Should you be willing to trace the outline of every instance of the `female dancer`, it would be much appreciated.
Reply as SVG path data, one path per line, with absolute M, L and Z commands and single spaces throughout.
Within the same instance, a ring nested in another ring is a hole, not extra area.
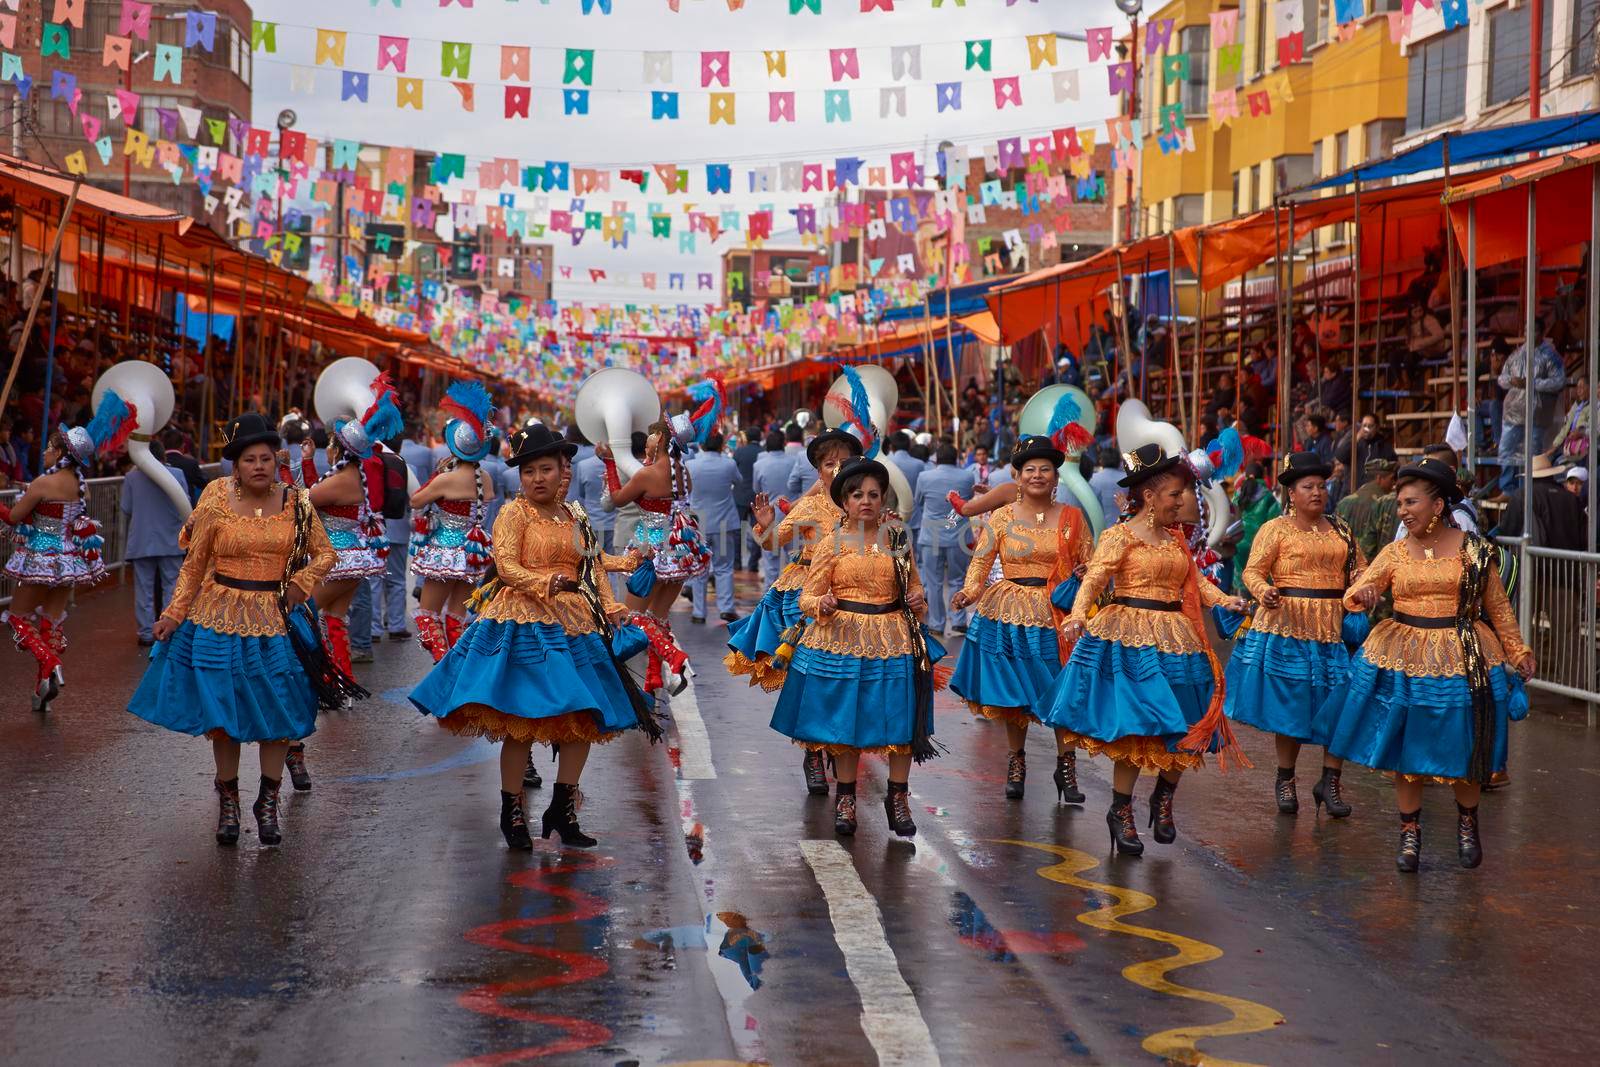
M 512 435 L 510 464 L 519 469 L 522 494 L 504 505 L 494 527 L 496 580 L 475 603 L 478 619 L 411 694 L 412 703 L 454 734 L 485 737 L 501 744 L 501 831 L 510 849 L 532 850 L 522 805 L 523 778 L 533 742 L 560 746 L 554 795 L 542 818 L 542 837 L 557 833 L 564 844 L 591 848 L 597 841 L 583 833 L 577 819 L 578 781 L 592 743 L 605 743 L 638 725 L 655 741 L 661 734 L 644 699 L 616 656 L 612 628 L 625 614 L 598 565 L 600 551 L 596 534 L 581 511 L 563 503 L 560 484 L 576 447 L 537 422 Z
M 774 552 L 797 538 L 801 541 L 800 554 L 784 568 L 750 616 L 729 626 L 728 653 L 723 662 L 734 676 L 749 675 L 750 683 L 770 692 L 782 689 L 788 665 L 775 663 L 772 657 L 786 642 L 786 633 L 803 619 L 798 603 L 816 543 L 836 530 L 844 515 L 830 497 L 829 488 L 843 463 L 863 453 L 862 444 L 856 436 L 833 428 L 816 436 L 806 447 L 807 457 L 820 474 L 818 484 L 799 498 L 776 525 L 777 508 L 764 493 L 754 499 L 752 537 L 765 548 Z M 809 794 L 826 796 L 828 789 L 824 753 L 818 749 L 807 749 L 802 766 Z
M 602 442 L 594 447 L 604 465 L 607 490 L 603 505 L 616 510 L 636 500 L 644 513 L 633 534 L 633 545 L 649 557 L 634 571 L 625 600 L 631 612 L 628 622 L 641 628 L 649 638 L 650 646 L 645 688 L 649 692 L 664 686 L 673 694 L 680 693 L 694 674 L 687 655 L 676 642 L 667 616 L 686 580 L 706 574 L 711 565 L 711 554 L 689 509 L 690 477 L 682 462 L 682 450 L 694 430 L 680 434 L 666 421 L 652 427 L 647 441 L 644 465 L 622 485 L 611 448 Z
M 933 666 L 945 652 L 918 621 L 927 604 L 903 526 L 883 523 L 889 478 L 881 462 L 856 458 L 837 471 L 828 492 L 845 517 L 839 529 L 815 546 L 798 608 L 813 619 L 796 649 L 771 721 L 771 727 L 809 749 L 823 749 L 834 756 L 836 771 L 835 831 L 843 836 L 856 832 L 855 790 L 860 756 L 863 752 L 887 753 L 890 777 L 884 806 L 890 828 L 901 837 L 917 832 L 909 808 L 908 779 L 911 763 L 934 757 L 932 705 L 934 689 L 940 685 Z
M 1451 784 L 1458 806 L 1457 854 L 1462 867 L 1475 868 L 1483 859 L 1476 816 L 1480 789 L 1506 762 L 1509 721 L 1523 719 L 1529 710 L 1522 681 L 1535 673 L 1535 657 L 1522 640 L 1499 575 L 1496 550 L 1486 539 L 1454 527 L 1450 507 L 1461 498 L 1453 469 L 1431 457 L 1398 470 L 1398 512 L 1409 535 L 1384 547 L 1343 600 L 1350 611 L 1370 611 L 1386 588 L 1394 591 L 1394 617 L 1379 622 L 1351 662 L 1348 686 L 1334 691 L 1322 712 L 1329 730 L 1329 753 L 1394 775 L 1401 830 L 1397 868 L 1414 873 L 1420 864 L 1422 784 L 1432 781 Z
M 975 715 L 1005 722 L 1010 750 L 1005 793 L 1008 799 L 1022 799 L 1026 774 L 1025 741 L 1029 724 L 1038 721 L 1035 706 L 1049 691 L 1064 658 L 1051 599 L 1052 590 L 1086 568 L 1092 548 L 1092 535 L 1077 509 L 1055 502 L 1055 492 L 1065 454 L 1044 437 L 1025 438 L 1010 458 L 1019 499 L 996 510 L 982 532 L 962 589 L 953 597 L 953 610 L 978 605 L 950 683 L 952 690 L 967 700 Z M 1060 743 L 1054 780 L 1062 802 L 1082 803 L 1085 798 L 1078 788 L 1073 747 Z M 1003 579 L 988 585 L 991 568 L 998 559 Z
M 61 659 L 67 648 L 64 626 L 71 589 L 96 583 L 105 575 L 99 524 L 87 515 L 85 473 L 97 455 L 117 450 L 137 426 L 136 410 L 108 389 L 88 426 L 61 429 L 51 435 L 42 459 L 46 467 L 8 512 L 0 507 L 0 520 L 15 527 L 15 544 L 3 572 L 17 583 L 11 605 L 0 616 L 10 627 L 16 647 L 36 658 L 37 671 L 32 700 L 33 711 L 46 712 L 65 684 Z
M 378 443 L 403 431 L 403 420 L 387 375 L 380 375 L 370 386 L 377 399 L 362 417 L 335 424 L 329 445 L 330 470 L 310 487 L 310 500 L 319 513 L 338 561 L 313 593 L 327 635 L 330 657 L 347 676 L 352 674 L 346 615 L 359 583 L 371 576 L 383 573 L 388 550 L 381 514 L 383 489 L 381 480 L 369 480 L 368 464 Z M 303 761 L 291 750 L 290 765 L 296 789 L 309 788 L 309 778 L 302 785 Z
M 1242 613 L 1244 600 L 1227 596 L 1200 576 L 1186 544 L 1172 531 L 1192 490 L 1190 468 L 1177 456 L 1164 456 L 1159 445 L 1149 444 L 1123 456 L 1128 473 L 1119 483 L 1129 490 L 1130 519 L 1106 531 L 1096 547 L 1063 632 L 1077 643 L 1049 695 L 1040 701 L 1043 723 L 1057 728 L 1058 744 L 1109 756 L 1115 761 L 1113 800 L 1105 818 L 1117 851 L 1138 856 L 1143 851 L 1132 809 L 1132 793 L 1141 770 L 1159 772 L 1150 803 L 1150 821 L 1158 843 L 1174 841 L 1173 795 L 1183 770 L 1201 765 L 1204 751 L 1218 751 L 1223 759 L 1238 752 L 1222 714 L 1221 671 L 1207 640 L 1201 608 L 1221 605 Z M 1089 620 L 1089 611 L 1114 581 L 1112 602 Z
M 303 603 L 336 562 L 336 554 L 305 492 L 279 482 L 276 458 L 280 438 L 271 424 L 250 412 L 229 421 L 222 455 L 234 464 L 233 475 L 209 483 L 187 525 L 188 551 L 171 601 L 152 630 L 158 645 L 127 710 L 150 723 L 193 736 L 206 735 L 212 742 L 219 807 L 216 841 L 228 847 L 237 843 L 240 830 L 238 774 L 241 743 L 260 744 L 260 789 L 253 808 L 261 845 L 277 845 L 281 839 L 278 812 L 279 785 L 289 744 L 314 732 L 318 708 L 342 699 L 342 693 L 324 688 L 330 676 L 308 674 L 291 643 L 280 601 L 290 607 Z
M 1326 480 L 1332 468 L 1313 453 L 1300 452 L 1285 456 L 1278 479 L 1286 513 L 1265 523 L 1258 532 L 1242 577 L 1245 588 L 1260 602 L 1249 630 L 1239 639 L 1225 670 L 1227 718 L 1274 734 L 1277 755 L 1276 800 L 1279 813 L 1296 814 L 1295 764 L 1302 743 L 1327 744 L 1325 728 L 1319 728 L 1318 713 L 1331 694 L 1345 688 L 1350 659 L 1342 634 L 1345 590 L 1367 564 L 1345 523 L 1327 512 Z M 1321 777 L 1313 789 L 1314 803 L 1338 819 L 1352 814 L 1340 790 L 1343 761 L 1325 750 Z
M 451 454 L 435 475 L 412 496 L 410 503 L 415 513 L 411 543 L 412 569 L 422 583 L 418 609 L 414 616 L 419 642 L 437 663 L 459 638 L 465 627 L 465 605 L 474 585 L 485 575 L 492 557 L 492 544 L 483 527 L 488 502 L 496 496 L 493 480 L 479 465 L 493 450 L 497 440 L 491 425 L 493 410 L 487 390 L 478 382 L 457 382 L 448 389 L 440 408 L 452 416 L 444 428 L 444 441 Z

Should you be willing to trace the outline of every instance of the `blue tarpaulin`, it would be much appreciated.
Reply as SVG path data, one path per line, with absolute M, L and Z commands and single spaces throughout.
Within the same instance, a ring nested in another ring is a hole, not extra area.
M 1015 281 L 1015 275 L 953 287 L 950 293 L 950 303 L 956 317 L 974 314 L 989 310 L 985 297 L 989 289 L 1000 283 Z M 925 310 L 921 304 L 886 311 L 882 317 L 882 321 L 898 321 L 922 318 Z M 945 292 L 942 287 L 929 290 L 927 313 L 935 317 L 945 317 Z
M 1600 111 L 1591 111 L 1463 132 L 1449 132 L 1409 149 L 1375 161 L 1360 164 L 1343 172 L 1290 191 L 1290 195 L 1379 179 L 1404 177 L 1444 169 L 1447 145 L 1450 166 L 1461 166 L 1600 141 Z

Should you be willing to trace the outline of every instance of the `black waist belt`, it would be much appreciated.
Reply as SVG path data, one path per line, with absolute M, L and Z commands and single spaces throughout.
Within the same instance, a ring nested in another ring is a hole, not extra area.
M 218 585 L 244 591 L 276 592 L 279 587 L 279 582 L 274 580 L 262 580 L 239 578 L 221 574 L 214 574 L 213 578 Z
M 1343 591 L 1336 589 L 1327 589 L 1278 586 L 1277 590 L 1281 596 L 1312 599 L 1340 600 L 1343 596 Z
M 802 567 L 808 567 L 810 563 L 809 559 L 798 558 L 791 560 L 791 564 Z
M 1458 623 L 1455 617 L 1428 617 L 1405 614 L 1397 611 L 1393 613 L 1394 620 L 1405 625 L 1423 629 L 1454 629 Z
M 1025 587 L 1041 587 L 1047 585 L 1047 579 L 1042 577 L 1015 577 L 1006 579 L 1006 580 L 1014 584 Z
M 882 604 L 865 603 L 846 600 L 838 600 L 837 605 L 838 611 L 870 615 L 877 615 L 888 614 L 900 610 L 904 606 L 898 601 Z
M 1182 601 L 1162 601 L 1144 598 L 1115 596 L 1111 599 L 1113 604 L 1135 608 L 1158 611 L 1176 612 L 1182 610 Z

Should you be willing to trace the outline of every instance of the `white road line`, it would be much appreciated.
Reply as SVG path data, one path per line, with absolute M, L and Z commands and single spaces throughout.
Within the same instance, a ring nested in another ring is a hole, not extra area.
M 679 743 L 679 775 L 685 780 L 711 780 L 717 778 L 705 724 L 700 714 L 694 684 L 692 679 L 683 691 L 670 699 L 672 718 L 676 726 Z
M 855 871 L 851 855 L 835 841 L 803 840 L 798 845 L 827 899 L 835 937 L 846 962 L 847 972 L 862 1002 L 861 1026 L 883 1067 L 906 1065 L 937 1065 L 940 1061 L 926 1022 L 885 935 L 878 906 Z

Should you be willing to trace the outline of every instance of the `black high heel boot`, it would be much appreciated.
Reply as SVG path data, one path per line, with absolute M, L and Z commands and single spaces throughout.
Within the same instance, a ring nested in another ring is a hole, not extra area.
M 1079 788 L 1076 774 L 1075 751 L 1070 750 L 1058 755 L 1053 780 L 1058 792 L 1059 803 L 1082 804 L 1086 798 Z
M 856 783 L 836 780 L 835 815 L 835 831 L 837 835 L 846 836 L 853 835 L 857 828 L 856 797 Z
M 1151 795 L 1149 824 L 1153 830 L 1153 836 L 1158 843 L 1169 844 L 1175 840 L 1176 832 L 1173 816 L 1173 801 L 1176 785 L 1159 776 Z
M 1110 833 L 1111 842 L 1118 853 L 1135 856 L 1143 855 L 1144 845 L 1137 835 L 1131 795 L 1113 792 L 1113 802 L 1106 815 L 1106 820 Z
M 1468 808 L 1458 804 L 1458 857 L 1461 867 L 1470 869 L 1478 867 L 1482 860 L 1482 850 L 1478 831 L 1477 806 Z
M 1328 814 L 1334 818 L 1345 818 L 1352 814 L 1352 807 L 1342 798 L 1341 771 L 1324 766 L 1321 778 L 1313 788 L 1314 801 L 1320 807 L 1325 806 Z
M 824 754 L 820 751 L 807 749 L 803 761 L 803 770 L 809 796 L 826 796 L 829 791 Z
M 312 784 L 305 761 L 305 744 L 297 743 L 290 746 L 285 758 L 285 767 L 290 777 L 293 788 L 297 791 L 309 791 Z
M 538 789 L 542 787 L 542 779 L 535 765 L 533 752 L 530 750 L 528 762 L 523 774 L 523 786 L 531 789 Z
M 501 790 L 502 804 L 500 818 L 500 828 L 508 847 L 514 850 L 531 851 L 533 847 L 522 804 L 521 793 L 509 793 Z
M 276 780 L 263 776 L 260 781 L 258 797 L 254 803 L 252 810 L 257 823 L 259 843 L 264 846 L 276 846 L 282 841 L 278 817 L 280 780 Z
M 1026 772 L 1026 763 L 1025 750 L 1019 749 L 1008 754 L 1008 764 L 1005 791 L 1006 798 L 1012 800 L 1021 800 L 1024 795 Z
M 1420 810 L 1410 813 L 1400 813 L 1401 826 L 1400 845 L 1396 858 L 1397 869 L 1403 873 L 1414 873 L 1419 869 L 1422 838 L 1420 826 Z
M 1275 796 L 1278 812 L 1282 814 L 1297 814 L 1299 806 L 1295 782 L 1294 768 L 1285 768 L 1279 767 L 1277 771 L 1275 786 Z M 1317 789 L 1321 788 L 1320 782 Z
M 916 827 L 910 811 L 909 802 L 908 782 L 896 782 L 892 780 L 887 782 L 888 789 L 885 799 L 885 810 L 889 826 L 898 837 L 911 837 L 916 835 Z
M 219 797 L 219 809 L 216 833 L 216 840 L 219 845 L 228 846 L 236 845 L 240 835 L 241 811 L 237 777 L 224 782 L 219 780 L 214 782 L 215 789 Z
M 554 791 L 550 805 L 542 815 L 542 837 L 548 839 L 553 831 L 557 833 L 564 845 L 587 848 L 597 845 L 597 840 L 582 833 L 578 823 L 576 807 L 578 790 L 576 785 L 558 782 L 554 783 Z

